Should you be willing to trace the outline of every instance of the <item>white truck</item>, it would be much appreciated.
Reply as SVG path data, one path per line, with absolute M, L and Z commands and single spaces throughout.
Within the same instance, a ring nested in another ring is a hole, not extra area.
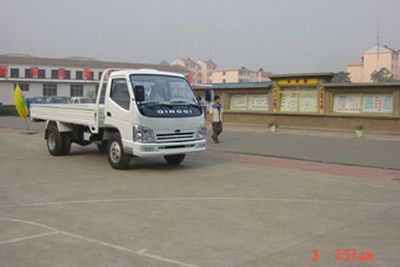
M 97 144 L 99 151 L 107 154 L 110 165 L 116 169 L 125 169 L 129 167 L 129 161 L 132 156 L 143 157 L 150 157 L 163 156 L 170 165 L 179 165 L 184 159 L 186 153 L 204 151 L 206 147 L 204 119 L 204 115 L 196 95 L 185 77 L 180 74 L 147 69 L 131 70 L 109 69 L 104 71 L 98 89 L 96 103 L 92 104 L 32 104 L 30 111 L 30 116 L 32 121 L 46 121 L 45 138 L 49 153 L 54 156 L 67 155 L 70 151 L 72 141 L 83 146 L 93 143 Z

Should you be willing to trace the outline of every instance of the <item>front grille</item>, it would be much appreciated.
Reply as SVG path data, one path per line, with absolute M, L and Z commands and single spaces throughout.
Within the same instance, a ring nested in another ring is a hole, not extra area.
M 168 133 L 158 134 L 156 135 L 158 144 L 159 143 L 167 143 L 176 142 L 193 141 L 195 133 L 193 132 L 184 132 L 180 133 Z

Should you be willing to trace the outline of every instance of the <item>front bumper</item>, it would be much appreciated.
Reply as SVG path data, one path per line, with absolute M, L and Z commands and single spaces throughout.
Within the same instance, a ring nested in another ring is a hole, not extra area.
M 124 150 L 128 153 L 141 157 L 152 157 L 168 155 L 181 154 L 196 152 L 201 152 L 206 150 L 206 139 L 201 139 L 203 140 L 199 140 L 180 142 L 171 142 L 165 143 L 167 142 L 157 143 L 142 143 L 132 142 L 129 144 L 124 145 Z

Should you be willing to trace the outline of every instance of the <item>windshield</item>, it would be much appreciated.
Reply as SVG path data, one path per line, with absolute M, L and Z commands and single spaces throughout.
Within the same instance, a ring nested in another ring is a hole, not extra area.
M 135 88 L 135 86 L 143 86 L 145 90 L 145 100 L 141 103 L 145 104 L 147 103 L 156 104 L 160 103 L 163 104 L 180 104 L 178 103 L 187 104 L 198 104 L 194 93 L 187 81 L 183 78 L 168 76 L 146 75 L 131 75 L 132 88 Z

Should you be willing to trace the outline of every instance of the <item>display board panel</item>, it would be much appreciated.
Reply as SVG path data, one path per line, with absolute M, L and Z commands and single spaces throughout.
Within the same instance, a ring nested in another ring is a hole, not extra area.
M 269 99 L 268 94 L 249 94 L 248 97 L 248 110 L 257 110 L 268 111 L 269 109 Z
M 390 94 L 367 94 L 363 95 L 363 112 L 378 113 L 392 113 L 393 111 L 393 96 Z
M 319 101 L 318 96 L 318 92 L 314 90 L 312 91 L 298 91 L 299 108 L 299 112 L 318 112 L 318 105 Z
M 286 89 L 281 92 L 280 112 L 295 112 L 314 113 L 318 113 L 318 91 L 314 89 Z
M 365 94 L 361 93 L 357 94 L 353 93 L 349 93 L 347 94 L 335 94 L 333 100 L 333 112 L 344 113 L 393 113 L 393 98 L 392 94 Z
M 361 111 L 361 94 L 335 94 L 333 100 L 333 112 L 344 113 L 360 113 Z
M 236 94 L 230 96 L 230 109 L 233 110 L 247 110 L 248 103 L 247 94 Z
M 269 95 L 267 94 L 233 94 L 231 95 L 230 96 L 230 109 L 233 110 L 237 110 L 244 111 L 242 110 L 253 111 L 269 111 Z
M 285 112 L 297 112 L 298 110 L 298 103 L 297 94 L 295 89 L 291 90 L 286 90 L 281 92 L 281 96 L 280 111 Z

